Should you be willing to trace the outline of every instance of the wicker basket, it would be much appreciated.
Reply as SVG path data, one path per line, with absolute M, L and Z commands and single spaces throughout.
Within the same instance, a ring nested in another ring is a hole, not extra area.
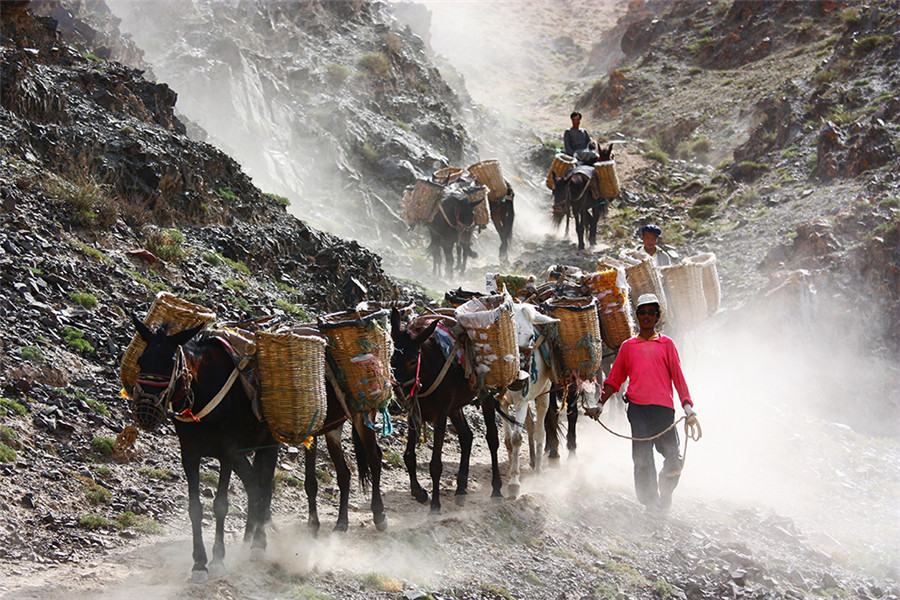
M 615 168 L 615 162 L 611 160 L 609 161 L 598 162 L 594 164 L 594 177 L 600 198 L 611 199 L 618 197 L 620 193 L 619 183 Z
M 275 440 L 297 447 L 323 426 L 326 412 L 325 363 L 325 340 L 319 336 L 289 333 L 276 333 L 258 332 L 256 336 L 258 346 L 257 357 L 261 391 L 261 403 L 263 415 Z
M 683 262 L 691 264 L 698 264 L 702 269 L 702 280 L 704 295 L 706 300 L 707 314 L 712 315 L 718 311 L 720 304 L 721 289 L 717 271 L 715 254 L 707 252 L 696 255 L 691 257 L 685 258 Z
M 386 309 L 370 311 L 360 310 L 338 312 L 319 318 L 319 328 L 327 339 L 327 349 L 338 382 L 344 390 L 348 399 L 348 408 L 353 412 L 366 412 L 380 410 L 386 406 L 392 397 L 390 363 L 394 345 L 390 336 L 390 312 Z
M 434 172 L 432 176 L 434 181 L 443 185 L 449 185 L 462 177 L 466 173 L 465 169 L 454 167 L 446 167 Z
M 517 275 L 504 275 L 496 273 L 486 273 L 486 289 L 489 294 L 495 294 L 502 293 L 505 286 L 508 293 L 515 299 L 522 300 L 532 295 L 535 291 L 535 277 L 532 275 L 523 276 Z
M 476 163 L 468 167 L 468 171 L 470 172 L 477 182 L 489 188 L 488 199 L 491 202 L 496 202 L 506 195 L 507 191 L 507 186 L 501 172 L 499 161 L 491 159 Z
M 544 313 L 559 320 L 557 346 L 563 372 L 562 377 L 566 382 L 574 377 L 582 379 L 590 379 L 600 367 L 602 356 L 601 338 L 596 300 L 592 297 L 585 298 L 554 298 L 542 304 L 541 308 Z
M 441 198 L 445 189 L 441 184 L 425 180 L 417 180 L 413 187 L 407 188 L 403 198 L 404 211 L 406 220 L 409 225 L 414 225 L 421 222 L 428 223 L 433 219 L 439 208 Z
M 466 188 L 465 192 L 469 198 L 470 202 L 477 202 L 474 207 L 474 226 L 484 227 L 488 225 L 490 221 L 490 209 L 487 197 L 487 188 L 482 185 Z
M 661 325 L 666 322 L 668 314 L 667 302 L 661 276 L 657 267 L 653 265 L 652 261 L 645 253 L 643 259 L 638 262 L 633 261 L 620 263 L 624 269 L 627 283 L 630 289 L 630 300 L 633 309 L 640 295 L 651 293 L 655 294 L 659 301 L 661 315 L 657 324 Z M 615 259 L 606 259 L 606 264 Z
M 492 389 L 506 387 L 514 381 L 519 369 L 518 345 L 512 298 L 507 294 L 498 294 L 470 300 L 455 309 L 455 316 L 458 322 L 467 332 L 466 352 L 480 388 Z
M 155 298 L 143 322 L 152 329 L 165 323 L 169 323 L 169 334 L 173 334 L 201 324 L 207 324 L 215 321 L 216 317 L 214 312 L 206 308 L 181 299 L 168 292 L 159 292 Z M 120 369 L 120 379 L 126 391 L 130 394 L 135 384 L 139 371 L 137 361 L 146 348 L 146 344 L 139 334 L 135 334 L 125 352 L 122 361 Z
M 659 268 L 661 275 L 671 321 L 680 329 L 688 330 L 693 328 L 705 318 L 707 310 L 706 299 L 703 289 L 702 267 L 696 264 L 679 264 Z
M 577 163 L 576 159 L 568 155 L 560 153 L 556 155 L 548 173 L 546 183 L 547 187 L 552 190 L 554 187 L 554 174 L 557 178 L 561 178 L 573 168 L 575 167 Z
M 612 268 L 584 275 L 584 283 L 591 292 L 592 296 L 597 300 L 601 334 L 603 341 L 609 348 L 616 350 L 625 341 L 633 337 L 635 330 L 625 273 L 622 268 Z

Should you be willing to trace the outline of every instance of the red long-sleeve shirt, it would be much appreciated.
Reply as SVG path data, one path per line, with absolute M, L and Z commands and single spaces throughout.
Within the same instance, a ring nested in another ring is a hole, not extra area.
M 686 401 L 693 406 L 687 384 L 682 371 L 678 352 L 672 339 L 661 334 L 651 340 L 644 340 L 636 336 L 625 341 L 621 346 L 609 375 L 603 383 L 611 385 L 617 392 L 625 380 L 629 379 L 627 394 L 629 401 L 641 405 L 661 405 L 674 409 L 673 394 L 673 383 L 683 405 Z

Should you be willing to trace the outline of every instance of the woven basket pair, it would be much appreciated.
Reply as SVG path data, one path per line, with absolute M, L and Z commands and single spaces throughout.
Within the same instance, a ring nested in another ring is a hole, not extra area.
M 380 410 L 387 406 L 392 396 L 390 364 L 393 351 L 393 344 L 390 334 L 390 312 L 386 309 L 373 310 L 356 310 L 333 313 L 319 318 L 318 327 L 327 340 L 327 352 L 334 368 L 337 381 L 345 393 L 349 411 L 354 412 L 367 412 Z
M 717 271 L 715 254 L 708 252 L 689 257 L 684 259 L 683 262 L 689 264 L 695 264 L 700 266 L 702 270 L 702 280 L 704 295 L 706 300 L 707 314 L 712 315 L 718 311 L 720 304 L 721 289 Z
M 432 178 L 439 183 L 446 186 L 458 180 L 466 173 L 465 169 L 454 167 L 446 167 L 433 173 Z
M 600 198 L 607 199 L 612 199 L 618 197 L 620 193 L 620 188 L 618 179 L 615 168 L 615 162 L 611 160 L 609 161 L 598 162 L 594 164 L 594 174 L 593 179 L 596 180 L 596 187 Z
M 430 223 L 439 209 L 440 203 L 445 187 L 441 184 L 426 180 L 417 180 L 413 187 L 407 189 L 403 197 L 404 212 L 407 223 L 411 226 L 421 222 Z
M 603 342 L 610 348 L 615 350 L 625 341 L 634 335 L 634 324 L 624 270 L 613 268 L 584 275 L 584 283 L 598 303 L 598 310 L 601 334 Z
M 499 161 L 493 159 L 478 162 L 468 167 L 468 170 L 476 180 L 480 184 L 487 186 L 489 190 L 488 199 L 491 202 L 496 202 L 506 195 L 507 191 L 507 187 L 501 171 Z
M 654 294 L 658 298 L 661 314 L 657 324 L 659 326 L 666 322 L 668 315 L 667 301 L 659 269 L 653 265 L 652 261 L 648 255 L 640 253 L 644 256 L 634 256 L 634 260 L 621 261 L 609 258 L 602 259 L 599 264 L 615 268 L 624 268 L 627 283 L 630 289 L 629 295 L 632 309 L 636 309 L 636 303 L 642 294 Z
M 554 189 L 554 174 L 557 180 L 558 179 L 564 176 L 572 169 L 576 166 L 577 162 L 575 158 L 566 154 L 557 154 L 554 159 L 547 176 L 546 185 L 550 190 Z
M 541 305 L 542 312 L 559 320 L 558 327 L 557 351 L 562 367 L 562 376 L 565 381 L 575 378 L 591 379 L 600 367 L 602 356 L 602 348 L 596 300 L 592 296 L 583 298 L 556 298 L 549 300 Z
M 170 335 L 201 324 L 207 324 L 215 321 L 216 317 L 214 312 L 204 307 L 179 298 L 168 292 L 163 291 L 157 294 L 144 320 L 145 324 L 152 329 L 164 324 L 168 324 L 168 331 Z M 122 361 L 120 369 L 120 379 L 126 391 L 130 394 L 136 382 L 139 372 L 137 361 L 146 348 L 146 344 L 139 334 L 135 334 L 125 352 Z
M 273 436 L 279 441 L 297 447 L 324 425 L 327 404 L 325 382 L 325 339 L 318 335 L 303 335 L 289 331 L 276 333 L 256 332 L 257 352 L 257 365 L 260 380 L 262 412 Z
M 678 328 L 688 330 L 694 328 L 707 316 L 707 302 L 703 288 L 702 267 L 697 264 L 683 264 L 659 267 L 661 275 L 671 319 Z
M 518 343 L 514 317 L 515 313 L 512 298 L 506 293 L 471 299 L 455 309 L 455 319 L 465 329 L 467 336 L 466 353 L 470 360 L 480 388 L 489 389 L 503 388 L 511 384 L 515 379 L 519 369 Z

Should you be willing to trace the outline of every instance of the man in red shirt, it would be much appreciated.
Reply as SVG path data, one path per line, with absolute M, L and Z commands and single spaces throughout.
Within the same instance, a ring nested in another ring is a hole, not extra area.
M 642 294 L 637 302 L 636 313 L 640 331 L 638 335 L 626 341 L 621 345 L 609 375 L 605 380 L 598 406 L 588 409 L 588 416 L 598 420 L 604 403 L 628 379 L 626 398 L 628 405 L 627 413 L 633 438 L 648 438 L 658 434 L 674 423 L 674 408 L 673 385 L 689 421 L 697 420 L 690 395 L 681 367 L 679 356 L 672 339 L 654 331 L 660 316 L 659 300 L 654 294 Z M 647 507 L 669 509 L 682 465 L 677 432 L 674 427 L 653 441 L 633 441 L 634 480 L 638 500 Z M 665 459 L 657 481 L 653 451 L 654 445 Z

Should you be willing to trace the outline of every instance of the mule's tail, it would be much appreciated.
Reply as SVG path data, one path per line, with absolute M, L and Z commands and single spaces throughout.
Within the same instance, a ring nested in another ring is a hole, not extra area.
M 362 439 L 355 425 L 352 428 L 352 439 L 357 463 L 358 477 L 363 491 L 367 494 L 371 478 L 371 474 L 369 464 L 369 459 L 365 444 Z

